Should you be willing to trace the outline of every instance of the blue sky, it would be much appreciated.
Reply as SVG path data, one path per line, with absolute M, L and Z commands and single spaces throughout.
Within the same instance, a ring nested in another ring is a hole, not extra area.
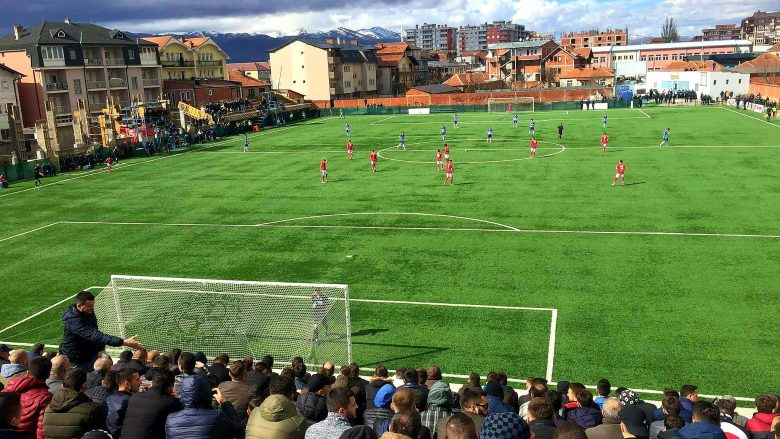
M 342 26 L 353 29 L 381 26 L 395 30 L 422 22 L 447 24 L 453 26 L 503 19 L 526 25 L 528 29 L 546 32 L 577 31 L 595 28 L 628 27 L 631 36 L 645 36 L 658 35 L 665 16 L 674 16 L 678 21 L 681 35 L 698 35 L 703 27 L 724 23 L 737 23 L 757 10 L 780 10 L 780 0 L 478 0 L 354 0 L 347 2 L 324 0 L 279 1 L 275 0 L 79 0 L 0 0 L 0 8 L 6 12 L 0 16 L 0 34 L 9 34 L 13 24 L 33 25 L 43 20 L 58 21 L 67 16 L 76 21 L 89 21 L 134 32 L 176 32 L 189 31 L 248 32 L 294 34 L 303 28 L 309 31 L 326 30 Z

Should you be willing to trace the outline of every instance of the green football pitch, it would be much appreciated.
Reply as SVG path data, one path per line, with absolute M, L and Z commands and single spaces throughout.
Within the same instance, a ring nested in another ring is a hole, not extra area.
M 99 171 L 61 174 L 34 190 L 30 181 L 17 182 L 0 193 L 0 301 L 0 341 L 56 343 L 62 334 L 58 317 L 65 304 L 7 330 L 1 330 L 85 288 L 107 284 L 112 274 L 190 278 L 348 284 L 351 298 L 377 301 L 351 303 L 354 359 L 364 367 L 382 363 L 391 368 L 438 364 L 449 374 L 503 370 L 511 377 L 546 376 L 591 384 L 606 376 L 616 385 L 655 390 L 693 382 L 704 393 L 752 397 L 780 380 L 775 344 L 780 258 L 780 126 L 753 113 L 715 107 L 607 110 L 609 149 L 601 153 L 601 111 L 521 113 L 517 129 L 507 113 L 459 113 L 460 128 L 452 127 L 452 114 L 327 117 L 249 135 L 251 152 L 243 153 L 243 136 L 194 147 L 174 155 L 123 160 L 112 174 Z M 436 170 L 434 153 L 443 144 L 439 131 L 444 124 L 454 163 L 454 186 L 443 186 L 444 174 Z M 627 163 L 626 186 L 610 187 L 619 159 Z M 529 119 L 536 118 L 537 159 L 529 159 Z M 396 303 L 390 301 L 487 305 L 507 308 L 473 308 Z M 346 156 L 345 122 L 350 123 L 356 156 L 351 162 Z M 319 162 L 326 157 L 331 181 L 321 184 Z M 374 148 L 379 154 L 378 172 L 372 174 L 367 155 Z M 671 128 L 670 146 L 659 147 L 664 128 Z M 396 148 L 401 130 L 406 133 L 406 151 Z M 485 142 L 488 126 L 495 130 L 492 145 Z M 557 124 L 564 124 L 564 139 L 557 139 Z

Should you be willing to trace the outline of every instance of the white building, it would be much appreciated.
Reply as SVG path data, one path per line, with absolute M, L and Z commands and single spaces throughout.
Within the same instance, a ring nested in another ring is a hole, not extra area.
M 648 89 L 655 89 L 660 91 L 675 90 L 693 90 L 699 95 L 704 94 L 715 98 L 719 98 L 721 91 L 737 94 L 748 94 L 750 74 L 716 71 L 648 71 L 645 82 Z

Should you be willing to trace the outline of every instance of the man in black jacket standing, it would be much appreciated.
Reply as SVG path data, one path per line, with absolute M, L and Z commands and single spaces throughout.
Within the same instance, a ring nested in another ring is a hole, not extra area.
M 76 295 L 76 303 L 68 307 L 63 314 L 62 319 L 64 326 L 63 340 L 59 350 L 69 358 L 70 362 L 87 372 L 91 372 L 98 353 L 104 350 L 106 345 L 118 347 L 122 345 L 136 349 L 140 349 L 144 346 L 133 337 L 125 339 L 105 334 L 98 330 L 97 319 L 93 312 L 95 297 L 88 291 L 82 291 Z

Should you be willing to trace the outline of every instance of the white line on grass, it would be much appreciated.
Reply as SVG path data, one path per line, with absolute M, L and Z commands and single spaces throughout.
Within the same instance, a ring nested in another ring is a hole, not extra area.
M 38 316 L 39 315 L 71 299 L 77 295 L 73 294 L 54 304 L 36 313 L 13 324 L 1 330 L 0 329 L 0 334 Z
M 640 108 L 639 111 L 640 112 L 645 115 L 648 119 L 651 119 L 651 116 L 649 115 Z
M 394 116 L 387 117 L 377 121 L 371 123 L 368 125 L 373 125 L 378 124 L 386 120 L 392 119 L 393 118 L 397 116 L 398 115 L 392 115 Z
M 458 125 L 483 125 L 504 123 L 509 124 L 511 123 L 511 119 L 507 118 L 508 119 L 494 120 L 482 120 L 470 122 L 462 122 L 459 120 Z M 544 122 L 551 121 L 555 122 L 572 121 L 601 121 L 600 117 L 593 117 L 591 118 L 567 118 L 545 119 L 535 119 L 535 122 Z M 419 121 L 409 122 L 404 121 L 400 122 L 395 122 L 391 124 L 401 124 L 405 125 L 412 124 L 446 124 L 442 121 Z M 644 116 L 631 116 L 627 117 L 615 117 L 609 119 L 611 120 L 643 119 L 645 119 Z M 456 130 L 454 127 L 452 130 Z M 522 127 L 517 128 L 521 129 Z
M 514 227 L 492 221 L 475 218 L 443 214 L 439 214 L 412 212 L 360 212 L 358 213 L 347 213 L 327 214 L 285 219 L 258 224 L 258 226 L 271 226 L 286 222 L 305 220 L 328 217 L 355 216 L 371 216 L 388 215 L 411 216 L 434 217 L 456 219 L 484 223 L 498 226 L 504 229 L 515 231 L 519 230 Z
M 552 374 L 554 362 L 555 346 L 556 342 L 557 322 L 558 309 L 551 309 L 551 324 L 549 341 L 548 346 L 547 373 L 546 378 L 548 381 L 552 381 Z
M 730 108 L 722 107 L 717 107 L 741 116 L 749 118 L 760 122 L 767 123 L 767 124 L 780 129 L 780 125 L 775 124 L 757 117 L 754 117 L 748 114 L 742 113 L 741 113 Z
M 11 236 L 0 239 L 0 242 L 3 242 L 9 240 L 29 234 L 58 224 L 61 222 L 55 222 L 50 224 L 30 230 Z
M 494 232 L 532 234 L 552 234 L 638 236 L 667 236 L 700 237 L 745 238 L 774 239 L 780 239 L 780 235 L 764 234 L 714 233 L 647 231 L 614 231 L 580 230 L 528 229 L 519 229 L 509 226 L 484 220 L 473 220 L 497 225 L 504 228 L 499 229 L 485 228 L 454 228 L 432 227 L 384 226 L 325 225 L 310 225 L 278 224 L 285 221 L 302 220 L 307 218 L 295 218 L 291 219 L 259 224 L 226 224 L 192 223 L 133 222 L 83 221 L 62 221 L 54 224 L 63 225 L 99 225 L 185 227 L 245 228 L 264 228 L 337 229 L 374 230 L 415 231 L 419 230 L 434 231 Z M 368 215 L 372 213 L 356 213 L 340 215 Z M 13 236 L 5 239 L 6 240 L 17 237 Z M 18 236 L 33 232 L 33 230 Z

